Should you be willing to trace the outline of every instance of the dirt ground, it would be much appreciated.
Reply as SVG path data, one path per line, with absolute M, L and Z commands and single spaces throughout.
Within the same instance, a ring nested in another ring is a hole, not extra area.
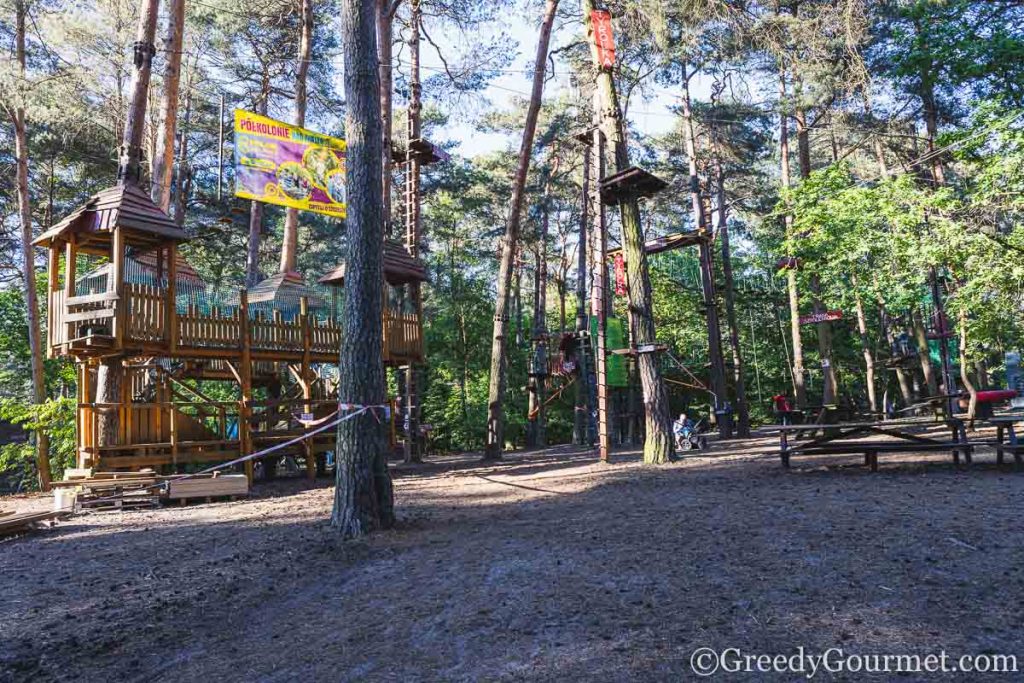
M 339 543 L 326 523 L 332 500 L 331 482 L 282 481 L 257 487 L 251 500 L 75 517 L 47 530 L 0 542 L 0 680 L 165 681 L 418 680 L 691 680 L 690 655 L 700 646 L 766 655 L 824 651 L 835 646 L 857 654 L 998 653 L 1024 657 L 1020 633 L 1024 623 L 1024 474 L 994 466 L 994 455 L 981 452 L 970 471 L 956 471 L 947 455 L 883 455 L 881 472 L 870 474 L 858 457 L 796 460 L 788 473 L 765 450 L 773 440 L 713 445 L 709 454 L 659 468 L 643 467 L 636 452 L 618 453 L 612 466 L 600 464 L 592 453 L 568 446 L 510 456 L 501 464 L 483 466 L 470 455 L 395 470 L 399 527 L 359 542 Z M 49 505 L 39 498 L 0 501 L 5 508 Z M 745 680 L 773 679 L 752 673 Z

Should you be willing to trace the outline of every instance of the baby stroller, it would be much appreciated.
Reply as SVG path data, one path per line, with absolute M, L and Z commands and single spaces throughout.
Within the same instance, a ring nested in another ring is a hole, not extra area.
M 704 450 L 707 448 L 707 439 L 702 433 L 703 418 L 694 424 L 689 420 L 684 419 L 675 423 L 674 426 L 675 446 L 677 451 Z

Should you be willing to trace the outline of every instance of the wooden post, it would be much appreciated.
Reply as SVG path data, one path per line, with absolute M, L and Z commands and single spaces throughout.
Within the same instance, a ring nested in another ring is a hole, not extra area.
M 115 307 L 115 314 L 112 320 L 112 333 L 115 338 L 115 344 L 118 349 L 122 347 L 125 328 L 127 324 L 127 311 L 125 293 L 124 261 L 125 257 L 125 238 L 123 228 L 116 226 L 113 231 L 112 242 L 111 265 L 107 290 L 116 294 Z
M 169 419 L 171 456 L 172 460 L 172 467 L 176 470 L 178 454 L 178 436 L 177 411 L 172 401 L 171 403 Z
M 87 407 L 79 407 L 78 411 L 77 458 L 77 467 L 83 468 L 88 466 L 88 457 L 89 453 L 86 449 L 95 445 L 91 438 L 93 434 L 92 426 L 93 418 L 91 409 Z M 86 362 L 78 363 L 79 371 L 79 380 L 78 387 L 79 393 L 78 402 L 80 406 L 91 402 L 91 393 L 89 367 Z
M 592 274 L 591 297 L 591 313 L 597 320 L 596 349 L 597 419 L 599 454 L 601 462 L 608 462 L 610 457 L 610 444 L 608 414 L 607 353 L 607 309 L 606 302 L 608 281 L 606 264 L 607 258 L 607 235 L 604 206 L 600 196 L 600 182 L 604 175 L 605 165 L 605 138 L 600 128 L 594 127 L 593 142 L 589 151 L 592 155 L 591 167 L 593 171 L 590 186 L 590 212 L 592 216 L 592 239 L 593 251 L 591 260 Z
M 55 244 L 51 243 L 48 252 L 48 281 L 47 300 L 48 316 L 46 358 L 54 358 L 53 348 L 55 333 L 53 321 L 60 315 L 56 309 L 55 295 L 59 290 L 59 253 Z
M 239 365 L 239 374 L 241 394 L 238 422 L 240 455 L 247 455 L 253 452 L 251 432 L 252 396 L 251 359 L 251 332 L 248 313 L 248 299 L 247 290 L 241 289 L 239 296 L 239 318 L 241 349 L 241 359 Z M 251 487 L 253 480 L 254 465 L 251 459 L 244 463 L 245 473 Z
M 77 246 L 75 243 L 74 235 L 66 244 L 65 249 L 65 307 L 67 304 L 67 300 L 75 294 L 75 283 L 77 272 Z M 65 323 L 65 328 L 63 337 L 65 344 L 65 352 L 67 343 L 72 337 L 72 323 Z
M 176 353 L 178 338 L 176 303 L 177 245 L 173 242 L 168 245 L 167 252 L 168 256 L 166 296 L 164 318 L 165 332 L 164 337 L 168 344 L 169 351 L 172 355 Z
M 300 318 L 302 330 L 303 355 L 300 371 L 300 384 L 304 401 L 303 412 L 310 415 L 313 411 L 312 403 L 308 402 L 312 399 L 312 384 L 310 380 L 311 350 L 311 338 L 310 317 L 308 313 L 308 300 L 305 296 L 300 301 Z M 312 480 L 316 478 L 317 469 L 314 448 L 314 438 L 310 437 L 303 441 L 305 453 L 307 477 Z

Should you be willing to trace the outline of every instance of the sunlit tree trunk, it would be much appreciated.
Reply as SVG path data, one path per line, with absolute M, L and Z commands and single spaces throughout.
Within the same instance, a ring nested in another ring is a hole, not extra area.
M 822 391 L 822 405 L 833 405 L 836 400 L 837 377 L 833 361 L 832 325 L 828 320 L 816 323 L 817 336 L 823 380 Z M 797 131 L 799 168 L 801 180 L 805 181 L 810 178 L 811 170 L 810 141 L 805 109 L 797 108 L 794 113 Z M 815 313 L 820 314 L 827 310 L 821 299 L 821 284 L 817 274 L 811 276 L 812 305 Z
M 716 180 L 718 223 L 718 231 L 720 243 L 725 290 L 726 315 L 734 367 L 735 409 L 737 417 L 737 435 L 741 437 L 750 437 L 749 410 L 745 384 L 744 365 L 735 306 L 735 284 L 732 266 L 725 185 L 725 177 L 721 162 L 721 153 L 719 141 L 713 138 L 713 164 Z
M 422 87 L 420 77 L 420 33 L 422 17 L 420 0 L 410 0 L 409 37 L 408 42 L 410 63 L 408 117 L 408 138 L 413 139 L 421 137 L 422 113 Z M 405 463 L 421 462 L 424 445 L 420 430 L 423 381 L 423 372 L 411 362 L 405 369 L 406 408 L 408 414 L 404 453 Z M 405 181 L 412 196 L 407 206 L 406 247 L 411 256 L 418 257 L 422 223 L 420 196 L 420 161 L 411 154 L 407 154 L 407 176 Z M 421 283 L 410 283 L 408 287 L 411 300 L 418 314 L 422 315 Z M 384 180 L 385 190 L 385 212 L 391 204 L 387 196 L 390 185 L 390 170 L 385 166 Z M 387 126 L 391 113 L 382 106 L 382 116 Z M 385 158 L 391 143 L 385 142 Z M 384 140 L 391 136 L 385 132 Z
M 252 199 L 250 205 L 249 227 L 247 248 L 246 267 L 246 287 L 252 287 L 260 281 L 259 261 L 263 219 L 263 203 Z M 270 89 L 270 77 L 268 65 L 264 64 L 262 74 L 260 98 L 256 108 L 259 114 L 266 115 L 268 108 L 268 104 Z
M 627 270 L 629 308 L 633 316 L 634 343 L 638 348 L 656 344 L 656 338 L 652 307 L 652 291 L 640 217 L 638 201 L 634 198 L 620 202 L 620 215 L 624 254 Z M 673 447 L 668 397 L 655 353 L 637 353 L 637 366 L 645 408 L 645 429 L 644 462 L 650 464 L 666 463 L 671 459 Z M 612 74 L 609 70 L 602 68 L 597 71 L 597 86 L 602 103 L 601 126 L 613 152 L 616 171 L 624 171 L 629 165 L 629 160 L 622 115 Z M 594 42 L 592 13 L 595 7 L 593 0 L 583 0 L 581 4 L 588 41 Z
M 787 288 L 790 316 L 790 328 L 792 340 L 792 378 L 795 394 L 795 401 L 798 408 L 803 409 L 807 403 L 802 345 L 802 336 L 799 320 L 799 299 L 796 264 L 790 263 L 786 271 L 787 277 Z M 780 105 L 781 109 L 780 120 L 780 147 L 782 188 L 787 190 L 790 186 L 790 174 L 788 117 L 786 99 L 786 70 L 780 70 L 779 85 Z M 793 239 L 793 215 L 787 212 L 785 216 L 785 230 L 787 239 Z
M 531 97 L 528 105 L 521 146 L 513 184 L 511 201 L 502 248 L 498 277 L 490 369 L 487 424 L 487 441 L 484 454 L 485 459 L 499 459 L 504 445 L 504 420 L 503 403 L 507 385 L 507 366 L 506 351 L 508 331 L 509 290 L 511 283 L 522 212 L 525 185 L 543 92 L 545 70 L 552 27 L 559 0 L 546 0 L 544 15 L 538 40 Z
M 857 327 L 862 353 L 865 363 L 865 372 L 867 395 L 870 409 L 872 413 L 877 413 L 879 409 L 876 394 L 875 361 L 871 348 L 865 312 L 862 299 L 858 290 L 856 276 L 854 276 L 852 282 L 855 295 L 855 304 L 857 319 Z
M 22 270 L 27 319 L 32 383 L 32 397 L 35 404 L 40 405 L 46 401 L 45 379 L 34 256 L 31 205 L 28 182 L 29 170 L 27 131 L 27 118 L 24 104 L 20 99 L 11 106 L 4 105 L 12 120 L 14 131 L 18 211 L 21 227 Z M 23 82 L 26 76 L 26 25 L 27 7 L 24 0 L 16 0 L 15 50 L 19 76 Z M 37 478 L 41 490 L 49 491 L 51 482 L 48 436 L 42 429 L 35 434 Z M 17 93 L 14 97 L 21 98 L 25 93 Z
M 341 42 L 345 66 L 344 77 L 347 152 L 346 179 L 348 198 L 345 293 L 341 317 L 342 332 L 339 365 L 338 401 L 366 406 L 382 406 L 387 402 L 383 360 L 383 303 L 381 293 L 383 274 L 381 117 L 378 80 L 374 4 L 360 0 L 341 0 Z M 357 537 L 377 528 L 387 528 L 394 522 L 392 485 L 386 459 L 387 445 L 383 408 L 374 408 L 375 412 L 365 412 L 338 425 L 336 449 L 337 465 L 332 525 L 345 537 Z
M 307 83 L 311 57 L 314 20 L 312 0 L 300 0 L 300 31 L 295 84 L 295 125 L 304 127 L 307 107 Z M 297 271 L 297 262 L 299 211 L 293 208 L 286 209 L 280 266 L 280 272 L 288 273 Z
M 929 397 L 937 396 L 939 392 L 937 379 L 931 361 L 926 332 L 920 311 L 916 309 L 911 314 L 912 327 L 920 365 Z
M 970 426 L 973 430 L 977 407 L 977 394 L 978 390 L 970 375 L 970 367 L 967 350 L 968 340 L 968 330 L 966 309 L 961 307 L 959 313 L 959 362 L 962 382 L 969 395 L 969 403 L 966 418 Z
M 156 152 L 153 162 L 153 174 L 151 192 L 152 200 L 170 215 L 171 201 L 171 190 L 174 162 L 174 146 L 179 98 L 179 93 L 185 13 L 185 0 L 170 0 L 168 11 L 167 35 L 164 41 L 165 63 L 161 107 L 162 118 L 156 142 Z
M 550 180 L 546 179 L 542 200 L 541 217 L 535 248 L 534 301 L 532 336 L 533 348 L 530 377 L 528 382 L 529 390 L 527 438 L 527 446 L 531 448 L 543 448 L 546 444 L 546 411 L 545 407 L 548 365 L 547 358 L 546 294 L 547 286 L 547 270 L 546 247 L 549 223 L 549 218 L 547 206 Z
M 133 73 L 128 106 L 119 161 L 118 174 L 119 183 L 127 185 L 139 185 L 142 177 L 142 145 L 153 57 L 155 53 L 154 42 L 159 5 L 158 0 L 145 0 L 140 9 L 133 59 Z M 123 365 L 121 356 L 109 356 L 100 361 L 97 373 L 96 402 L 100 404 L 117 404 L 122 402 Z M 118 441 L 120 424 L 117 409 L 100 409 L 100 418 L 97 424 L 97 446 L 115 445 Z M 113 242 L 117 251 L 123 249 L 123 239 L 115 234 L 123 228 L 116 228 Z M 109 282 L 108 291 L 116 291 L 117 283 Z M 112 271 L 111 277 L 124 277 Z M 112 257 L 116 259 L 124 257 L 115 253 Z

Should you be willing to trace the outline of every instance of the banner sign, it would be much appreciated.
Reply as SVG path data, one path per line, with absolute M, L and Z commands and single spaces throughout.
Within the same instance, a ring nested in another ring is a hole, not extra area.
M 804 315 L 799 317 L 799 322 L 801 325 L 835 321 L 843 318 L 842 310 L 831 310 L 829 311 Z
M 242 198 L 344 218 L 346 213 L 345 168 L 345 141 L 242 110 L 235 110 L 235 195 Z
M 620 252 L 614 256 L 614 290 L 616 296 L 625 296 L 627 292 L 625 263 L 623 254 Z
M 592 54 L 595 65 L 600 69 L 613 69 L 615 64 L 615 46 L 610 13 L 606 10 L 592 10 L 591 18 L 593 33 Z

